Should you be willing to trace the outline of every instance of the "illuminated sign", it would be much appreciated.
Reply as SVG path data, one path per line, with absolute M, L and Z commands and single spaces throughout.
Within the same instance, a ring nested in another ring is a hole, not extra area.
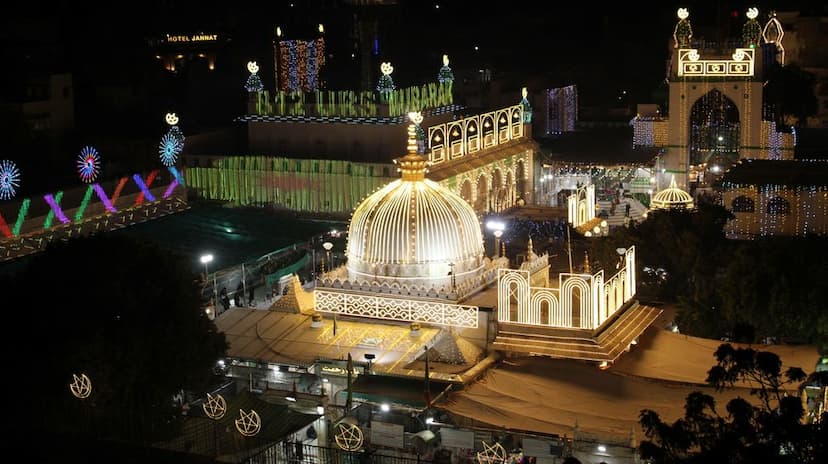
M 204 34 L 182 35 L 169 35 L 169 33 L 166 37 L 166 42 L 169 43 L 197 42 L 209 42 L 217 40 L 217 34 Z
M 678 59 L 678 76 L 754 76 L 754 58 L 755 50 L 750 48 L 737 48 L 732 55 L 732 60 L 701 60 L 697 49 L 680 49 Z

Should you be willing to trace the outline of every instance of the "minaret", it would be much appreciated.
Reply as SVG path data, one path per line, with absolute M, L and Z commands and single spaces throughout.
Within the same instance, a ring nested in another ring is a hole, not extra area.
M 527 248 L 527 258 L 526 256 L 527 261 L 532 261 L 536 259 L 537 257 L 534 252 L 533 249 L 533 242 L 531 236 L 530 236 L 528 241 Z
M 591 270 L 590 269 L 589 258 L 588 251 L 585 251 L 584 271 L 585 272 L 583 273 L 590 274 Z

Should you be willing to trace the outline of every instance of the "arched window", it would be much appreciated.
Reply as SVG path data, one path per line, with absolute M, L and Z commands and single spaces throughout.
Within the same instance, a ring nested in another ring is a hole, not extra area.
M 786 215 L 790 214 L 790 203 L 785 199 L 781 197 L 774 197 L 768 201 L 767 206 L 767 214 L 772 215 Z
M 753 199 L 743 195 L 735 198 L 732 202 L 731 206 L 732 212 L 736 213 L 740 212 L 747 213 L 753 213 L 755 209 L 755 205 Z

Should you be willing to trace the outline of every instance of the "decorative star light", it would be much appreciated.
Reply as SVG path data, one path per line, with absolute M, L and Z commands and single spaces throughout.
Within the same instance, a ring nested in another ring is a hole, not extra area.
M 324 28 L 323 24 L 320 23 L 318 26 L 318 31 L 320 34 L 324 33 Z
M 80 399 L 86 398 L 90 396 L 92 390 L 91 381 L 83 372 L 80 376 L 73 374 L 73 382 L 69 386 L 71 393 L 76 397 Z
M 758 8 L 754 7 L 752 7 L 747 10 L 746 16 L 750 19 L 756 19 L 758 16 Z
M 500 443 L 494 443 L 494 445 L 490 445 L 483 441 L 481 441 L 484 449 L 476 454 L 477 462 L 480 464 L 504 464 L 506 460 L 506 451 Z
M 338 447 L 346 451 L 355 451 L 360 449 L 363 443 L 363 432 L 357 425 L 346 420 L 344 420 L 336 424 L 335 429 L 335 441 Z
M 248 71 L 252 74 L 256 74 L 258 72 L 259 68 L 256 61 L 251 61 L 247 63 L 247 67 Z
M 391 74 L 392 73 L 394 69 L 390 62 L 383 62 L 380 67 L 382 74 L 383 74 L 387 76 Z
M 173 126 L 177 125 L 179 121 L 179 119 L 175 113 L 167 113 L 165 117 L 166 122 L 170 125 Z
M 77 165 L 78 173 L 82 181 L 86 183 L 94 182 L 100 171 L 100 156 L 95 148 L 90 146 L 85 146 L 82 149 L 77 159 Z
M 9 160 L 2 160 L 0 163 L 0 199 L 4 200 L 9 199 L 15 196 L 17 187 L 19 189 L 20 181 L 20 173 L 15 163 Z
M 679 8 L 677 11 L 677 15 L 679 19 L 685 19 L 689 17 L 689 10 L 686 8 Z
M 201 405 L 205 415 L 211 419 L 216 420 L 220 419 L 226 414 L 226 402 L 222 395 L 218 394 L 213 396 L 207 392 L 207 401 Z
M 183 145 L 180 139 L 171 133 L 168 133 L 163 135 L 159 144 L 159 157 L 164 165 L 168 167 L 172 166 L 176 163 L 177 159 L 183 148 Z
M 250 413 L 246 413 L 244 410 L 240 409 L 240 418 L 235 420 L 235 426 L 239 433 L 248 437 L 255 436 L 260 431 L 261 425 L 261 420 L 258 414 L 255 410 L 251 410 Z

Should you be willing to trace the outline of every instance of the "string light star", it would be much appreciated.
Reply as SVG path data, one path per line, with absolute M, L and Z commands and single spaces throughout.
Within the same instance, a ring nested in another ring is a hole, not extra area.
M 69 386 L 71 393 L 76 397 L 80 399 L 86 398 L 90 396 L 92 390 L 91 381 L 83 372 L 80 376 L 73 374 L 73 382 Z
M 235 420 L 235 426 L 239 433 L 248 437 L 255 436 L 260 431 L 261 425 L 261 420 L 258 414 L 255 410 L 251 410 L 250 413 L 246 413 L 244 410 L 240 409 L 240 418 Z
M 363 443 L 363 432 L 357 425 L 346 420 L 344 420 L 335 425 L 335 441 L 338 447 L 346 451 L 355 451 L 360 449 Z
M 218 394 L 214 396 L 208 393 L 207 394 L 207 400 L 201 405 L 204 412 L 210 419 L 217 420 L 223 418 L 226 412 L 226 402 L 222 395 Z
M 484 450 L 477 453 L 476 457 L 479 464 L 504 464 L 506 460 L 506 451 L 500 443 L 494 443 L 494 445 L 490 445 L 483 441 L 481 442 Z

